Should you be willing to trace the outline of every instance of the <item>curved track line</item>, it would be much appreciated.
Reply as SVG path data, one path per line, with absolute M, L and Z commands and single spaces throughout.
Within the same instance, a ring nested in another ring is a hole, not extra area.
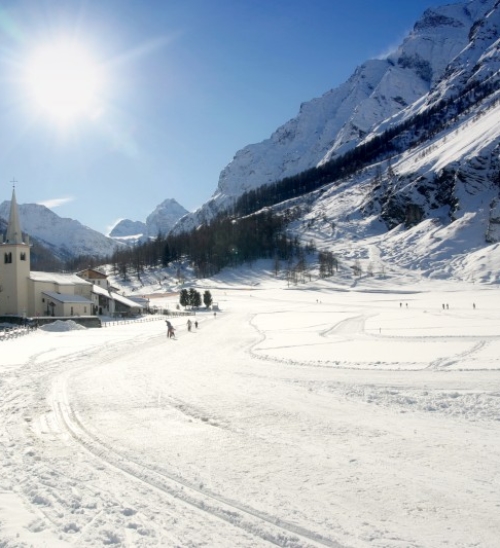
M 327 547 L 332 548 L 345 548 L 338 543 L 299 526 L 271 516 L 227 498 L 197 487 L 193 484 L 174 475 L 150 469 L 119 454 L 87 430 L 72 408 L 67 395 L 66 384 L 69 373 L 59 377 L 54 387 L 52 406 L 58 421 L 77 443 L 81 445 L 90 453 L 108 465 L 157 490 L 176 498 L 200 511 L 205 512 L 266 541 L 277 546 L 289 548 Z M 56 402 L 54 394 L 61 399 Z

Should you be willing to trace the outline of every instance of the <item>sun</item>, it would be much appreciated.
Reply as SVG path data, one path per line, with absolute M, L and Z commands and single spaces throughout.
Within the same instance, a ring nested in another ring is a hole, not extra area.
M 67 122 L 86 115 L 91 116 L 95 110 L 103 81 L 102 72 L 99 66 L 84 49 L 73 44 L 62 42 L 41 47 L 32 54 L 27 63 L 25 80 L 30 98 L 34 105 L 52 117 L 62 122 Z

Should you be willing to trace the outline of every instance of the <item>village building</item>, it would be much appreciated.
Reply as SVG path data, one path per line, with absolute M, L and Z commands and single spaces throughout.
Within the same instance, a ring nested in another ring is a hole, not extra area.
M 92 289 L 92 297 L 93 297 L 96 309 L 96 314 L 114 317 L 129 317 L 137 316 L 143 313 L 145 307 L 139 303 L 118 293 L 107 290 L 98 286 L 94 285 Z
M 94 285 L 105 288 L 106 289 L 110 289 L 109 284 L 108 278 L 106 274 L 96 269 L 88 268 L 78 272 L 78 276 L 91 283 Z
M 92 284 L 73 274 L 66 274 L 31 271 L 27 280 L 28 300 L 25 315 L 31 317 L 50 316 L 54 317 L 71 316 L 83 316 L 94 315 L 94 303 L 92 299 Z M 6 309 L 5 314 L 13 313 Z M 20 315 L 18 310 L 17 315 Z
M 143 312 L 143 306 L 111 290 L 107 277 L 104 273 L 94 269 L 86 269 L 78 274 L 67 274 L 30 271 L 30 243 L 29 236 L 22 233 L 14 188 L 13 190 L 6 236 L 0 235 L 0 317 L 35 318 L 49 317 L 54 318 L 79 318 L 98 315 L 121 316 L 136 316 Z

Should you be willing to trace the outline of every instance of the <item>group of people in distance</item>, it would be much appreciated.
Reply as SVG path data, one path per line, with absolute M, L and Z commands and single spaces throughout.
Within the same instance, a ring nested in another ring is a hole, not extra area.
M 188 331 L 191 331 L 193 323 L 189 318 L 187 322 L 187 327 Z M 197 329 L 198 327 L 198 322 L 196 319 L 194 322 L 194 325 Z
M 175 329 L 169 320 L 166 320 L 167 330 L 167 338 L 175 338 Z M 189 332 L 190 330 L 191 332 L 193 323 L 189 318 L 187 322 L 187 328 Z M 198 321 L 195 321 L 194 324 L 197 329 L 198 327 Z

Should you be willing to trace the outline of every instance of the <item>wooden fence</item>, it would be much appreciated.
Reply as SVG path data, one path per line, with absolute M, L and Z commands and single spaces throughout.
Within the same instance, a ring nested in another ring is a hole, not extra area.
M 163 314 L 159 314 L 148 316 L 143 316 L 138 318 L 118 319 L 114 319 L 109 321 L 101 320 L 102 327 L 108 327 L 120 325 L 127 325 L 137 323 L 156 321 L 160 320 L 165 321 L 165 317 L 174 317 L 187 316 L 194 315 L 194 313 L 190 313 L 179 311 L 171 312 L 173 311 L 166 311 L 164 315 Z
M 5 341 L 29 334 L 35 330 L 33 327 L 25 326 L 16 326 L 14 327 L 10 327 L 0 328 L 0 342 Z

